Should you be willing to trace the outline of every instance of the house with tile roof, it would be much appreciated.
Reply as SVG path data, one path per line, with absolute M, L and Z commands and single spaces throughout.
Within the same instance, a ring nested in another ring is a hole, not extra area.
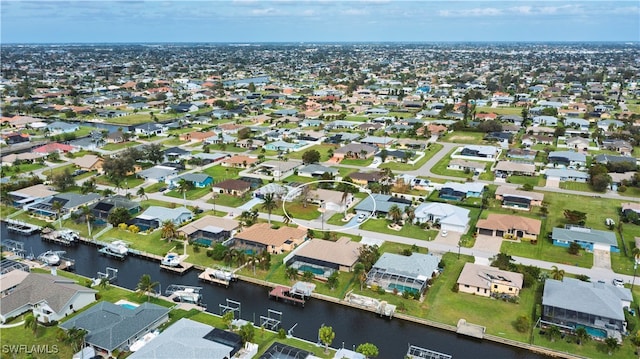
M 465 263 L 465 264 L 458 278 L 457 283 L 458 292 L 463 293 L 467 293 L 487 297 L 493 294 L 505 294 L 511 296 L 518 296 L 523 286 L 523 274 L 515 272 L 504 271 L 497 268 L 473 263 Z
M 479 219 L 476 225 L 477 231 L 478 234 L 509 239 L 526 240 L 536 241 L 541 229 L 541 221 L 536 219 L 514 215 L 490 213 L 486 219 Z
M 68 330 L 74 328 L 87 330 L 84 342 L 95 349 L 99 353 L 110 357 L 116 350 L 120 351 L 129 350 L 129 346 L 148 333 L 153 331 L 169 320 L 170 309 L 154 304 L 145 302 L 132 309 L 104 301 L 102 301 L 92 307 L 61 324 L 61 329 Z
M 142 230 L 160 228 L 165 221 L 169 221 L 178 226 L 193 219 L 194 215 L 192 211 L 185 207 L 169 208 L 157 206 L 150 206 L 141 214 L 134 218 L 134 224 Z
M 428 223 L 439 224 L 442 230 L 451 231 L 461 233 L 465 233 L 468 227 L 470 210 L 445 203 L 435 202 L 423 202 L 414 211 L 415 214 L 414 223 Z
M 482 197 L 482 193 L 484 192 L 485 184 L 477 182 L 467 182 L 463 183 L 455 182 L 447 182 L 440 187 L 439 194 L 439 198 L 449 200 L 460 201 L 468 197 L 473 198 L 478 198 Z
M 516 189 L 510 186 L 503 186 L 505 185 L 497 187 L 495 194 L 495 199 L 501 201 L 503 208 L 508 208 L 524 210 L 530 210 L 532 206 L 541 206 L 544 199 L 544 194 L 531 191 L 524 191 Z
M 92 154 L 88 154 L 81 157 L 71 159 L 71 161 L 75 166 L 82 170 L 89 171 L 94 171 L 101 172 L 104 161 L 101 157 Z
M 233 248 L 237 248 L 245 250 L 251 250 L 258 253 L 266 251 L 272 254 L 278 254 L 290 251 L 299 245 L 303 243 L 306 238 L 306 230 L 285 226 L 274 230 L 269 223 L 258 223 L 236 234 L 229 243 Z
M 214 183 L 212 186 L 212 192 L 216 193 L 233 195 L 234 196 L 241 196 L 247 192 L 251 189 L 251 183 L 242 180 L 236 179 L 228 179 L 220 182 Z
M 202 241 L 203 239 L 211 244 L 213 242 L 220 242 L 232 237 L 240 227 L 240 223 L 238 221 L 228 218 L 224 218 L 210 215 L 206 215 L 179 228 L 178 233 L 183 235 L 190 240 L 195 240 L 202 244 L 207 244 Z
M 96 301 L 96 290 L 84 287 L 69 279 L 48 274 L 38 273 L 29 273 L 10 293 L 2 298 L 2 304 L 0 308 L 0 319 L 2 323 L 9 319 L 30 311 L 34 314 L 39 322 L 46 323 L 58 321 Z
M 306 241 L 291 252 L 292 253 L 283 259 L 285 266 L 292 266 L 299 268 L 305 265 L 323 269 L 330 275 L 334 271 L 338 271 L 351 272 L 358 261 L 360 250 L 363 246 L 361 243 L 352 241 L 347 237 L 342 237 L 335 242 L 317 238 Z
M 57 143 L 53 142 L 55 143 L 50 143 L 36 148 L 32 150 L 32 152 L 37 153 L 46 154 L 50 154 L 55 152 L 60 153 L 64 153 L 73 152 L 77 150 L 72 146 L 65 144 Z

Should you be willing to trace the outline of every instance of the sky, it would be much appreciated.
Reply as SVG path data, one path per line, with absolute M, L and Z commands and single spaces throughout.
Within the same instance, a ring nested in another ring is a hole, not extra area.
M 263 42 L 394 42 L 541 41 L 640 41 L 640 3 L 636 0 L 612 1 L 573 0 L 569 1 L 521 1 L 515 0 L 469 1 L 451 0 L 447 1 L 361 0 L 348 1 L 326 0 L 270 0 L 172 1 L 66 1 L 44 0 L 34 1 L 0 0 L 0 43 L 127 43 L 150 42 L 221 42 L 240 43 Z

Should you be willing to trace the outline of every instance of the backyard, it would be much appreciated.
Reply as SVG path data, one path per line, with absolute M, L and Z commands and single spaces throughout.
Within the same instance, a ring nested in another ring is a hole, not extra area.
M 387 162 L 380 165 L 379 168 L 388 168 L 395 171 L 406 171 L 415 170 L 420 168 L 431 158 L 443 148 L 443 145 L 436 143 L 432 143 L 428 148 L 424 150 L 424 156 L 414 164 L 395 162 Z
M 320 155 L 320 159 L 319 162 L 324 162 L 330 159 L 328 151 L 338 149 L 338 145 L 326 144 L 318 144 L 320 145 L 315 145 L 303 150 L 291 153 L 287 156 L 291 159 L 295 159 L 302 160 L 302 157 L 305 152 L 313 150 L 318 151 Z
M 220 165 L 216 165 L 207 168 L 202 171 L 212 177 L 215 183 L 228 179 L 236 179 L 239 173 L 243 169 L 232 167 L 225 167 Z

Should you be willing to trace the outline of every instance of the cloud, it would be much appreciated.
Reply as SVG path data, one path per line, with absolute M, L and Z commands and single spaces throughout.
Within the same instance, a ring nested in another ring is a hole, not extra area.
M 458 9 L 450 10 L 441 10 L 437 13 L 441 16 L 446 17 L 478 17 L 497 16 L 504 15 L 504 11 L 501 9 L 491 7 L 489 8 L 476 8 L 466 9 L 456 10 Z

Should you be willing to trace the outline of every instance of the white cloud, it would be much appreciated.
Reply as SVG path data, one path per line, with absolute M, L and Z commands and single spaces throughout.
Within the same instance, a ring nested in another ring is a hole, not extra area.
M 342 16 L 343 15 L 352 16 L 362 16 L 367 15 L 369 14 L 368 10 L 364 9 L 356 9 L 350 8 L 352 9 L 346 9 L 341 11 Z
M 501 9 L 490 7 L 492 8 L 476 8 L 456 10 L 441 10 L 438 12 L 440 16 L 447 17 L 472 17 L 497 16 L 504 15 L 504 11 Z

